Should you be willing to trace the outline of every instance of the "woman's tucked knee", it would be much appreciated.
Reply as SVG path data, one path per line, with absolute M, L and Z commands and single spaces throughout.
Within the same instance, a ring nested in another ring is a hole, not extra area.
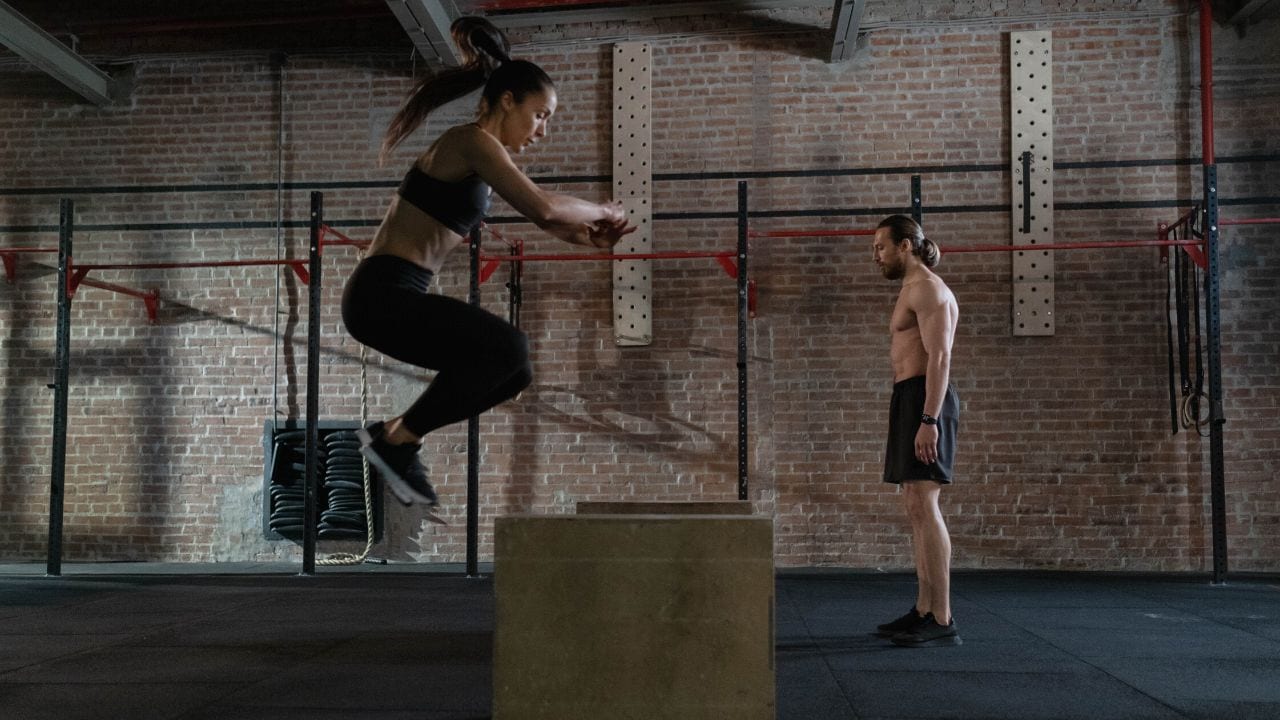
M 508 382 L 508 386 L 511 398 L 528 387 L 532 382 L 533 376 L 531 364 L 526 363 L 518 369 Z
M 512 378 L 522 377 L 526 379 L 521 388 L 526 387 L 532 380 L 532 370 L 529 344 L 527 335 L 518 329 L 512 328 L 508 335 L 506 345 L 503 350 L 503 356 L 507 373 Z
M 513 340 L 513 351 L 507 356 L 509 361 L 509 377 L 504 383 L 504 387 L 512 398 L 532 383 L 533 373 L 527 336 L 520 331 L 516 331 L 516 336 Z

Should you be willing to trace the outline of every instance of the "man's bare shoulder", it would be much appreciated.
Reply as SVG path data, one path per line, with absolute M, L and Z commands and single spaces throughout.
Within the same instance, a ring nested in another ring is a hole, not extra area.
M 934 308 L 940 305 L 955 304 L 955 296 L 942 278 L 934 273 L 930 273 L 924 277 L 904 286 L 903 291 L 909 305 L 914 309 Z

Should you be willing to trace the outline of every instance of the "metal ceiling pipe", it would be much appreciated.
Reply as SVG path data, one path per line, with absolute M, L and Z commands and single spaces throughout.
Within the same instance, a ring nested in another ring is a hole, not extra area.
M 1200 0 L 1200 61 L 1202 124 L 1202 162 L 1206 165 L 1215 165 L 1213 110 L 1212 31 L 1212 0 Z
M 614 6 L 636 4 L 631 2 L 603 2 L 599 0 L 487 0 L 473 4 L 472 9 L 482 11 L 501 11 L 545 9 L 552 9 L 585 5 L 608 6 Z
M 388 17 L 388 11 L 355 11 L 340 13 L 245 17 L 215 17 L 194 19 L 172 18 L 152 18 L 106 21 L 92 25 L 74 28 L 75 34 L 82 37 L 95 36 L 122 36 L 156 34 L 203 30 L 236 29 L 296 25 L 312 25 L 363 19 Z

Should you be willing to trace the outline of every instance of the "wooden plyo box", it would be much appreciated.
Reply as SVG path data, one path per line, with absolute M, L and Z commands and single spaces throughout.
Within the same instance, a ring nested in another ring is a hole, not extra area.
M 731 515 L 751 515 L 753 511 L 752 503 L 748 501 L 681 501 L 669 502 L 647 501 L 579 501 L 576 505 L 577 514 L 664 514 Z
M 516 515 L 495 520 L 495 601 L 494 720 L 774 720 L 775 710 L 773 542 L 771 518 L 722 515 Z

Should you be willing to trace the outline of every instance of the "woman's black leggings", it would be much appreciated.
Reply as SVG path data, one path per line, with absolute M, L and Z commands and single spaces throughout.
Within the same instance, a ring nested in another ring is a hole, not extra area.
M 435 429 L 471 417 L 519 394 L 532 380 L 527 337 L 521 331 L 494 314 L 455 299 L 427 292 L 433 276 L 432 272 L 396 255 L 375 255 L 362 260 L 346 283 L 342 301 L 342 319 L 354 339 L 392 358 L 438 372 L 433 380 L 402 417 L 405 427 L 416 435 L 424 435 Z

